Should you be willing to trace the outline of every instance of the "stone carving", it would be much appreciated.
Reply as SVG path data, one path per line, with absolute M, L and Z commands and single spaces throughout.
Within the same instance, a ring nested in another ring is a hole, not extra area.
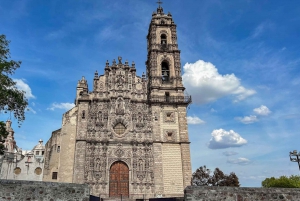
M 125 153 L 125 152 L 122 147 L 122 144 L 118 144 L 116 150 L 115 151 L 115 155 L 119 158 L 121 158 Z
M 164 122 L 171 123 L 176 123 L 175 119 L 175 115 L 174 111 L 165 111 L 164 114 L 163 118 L 164 116 Z
M 175 142 L 176 141 L 177 131 L 176 129 L 165 129 L 163 132 L 164 137 L 163 135 L 163 137 L 164 141 L 173 142 Z

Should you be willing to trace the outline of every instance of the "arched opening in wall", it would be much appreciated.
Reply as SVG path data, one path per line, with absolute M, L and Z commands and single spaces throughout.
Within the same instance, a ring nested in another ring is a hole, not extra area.
M 109 197 L 122 197 L 128 197 L 129 195 L 129 169 L 127 165 L 123 162 L 121 161 L 117 161 L 112 164 L 110 169 L 109 184 Z
M 161 42 L 162 48 L 166 48 L 167 46 L 167 36 L 164 34 L 162 34 L 161 37 Z
M 164 61 L 163 61 L 161 65 L 162 73 L 162 79 L 163 83 L 165 82 L 169 82 L 169 74 L 170 76 L 169 66 L 168 62 Z

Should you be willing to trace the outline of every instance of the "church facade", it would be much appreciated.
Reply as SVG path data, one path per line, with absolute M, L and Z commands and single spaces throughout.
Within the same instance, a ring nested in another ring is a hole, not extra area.
M 43 181 L 51 181 L 75 183 L 85 183 L 90 185 L 92 195 L 104 197 L 128 197 L 135 199 L 158 197 L 182 197 L 186 186 L 190 185 L 191 175 L 190 144 L 188 134 L 186 113 L 187 107 L 191 102 L 191 97 L 184 95 L 184 88 L 181 75 L 180 50 L 178 49 L 176 27 L 171 14 L 164 14 L 163 9 L 160 5 L 152 15 L 147 38 L 147 48 L 148 52 L 146 64 L 146 75 L 137 76 L 134 62 L 130 64 L 119 56 L 117 60 L 113 60 L 111 64 L 107 61 L 102 76 L 95 72 L 92 89 L 89 90 L 87 81 L 84 77 L 78 81 L 76 94 L 75 107 L 64 114 L 61 128 L 53 132 L 51 137 L 45 146 L 45 161 Z

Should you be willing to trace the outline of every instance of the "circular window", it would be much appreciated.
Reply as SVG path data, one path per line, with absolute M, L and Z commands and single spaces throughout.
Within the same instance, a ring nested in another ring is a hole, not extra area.
M 114 128 L 115 133 L 119 135 L 121 135 L 125 132 L 126 128 L 122 123 L 118 123 Z
M 19 175 L 21 172 L 21 168 L 17 167 L 14 169 L 14 174 Z
M 40 175 L 42 173 L 42 169 L 39 167 L 37 167 L 34 172 L 36 175 Z

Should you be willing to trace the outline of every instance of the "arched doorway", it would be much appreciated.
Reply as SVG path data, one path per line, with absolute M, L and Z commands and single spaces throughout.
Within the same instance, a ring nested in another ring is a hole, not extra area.
M 113 163 L 110 169 L 109 191 L 109 196 L 112 197 L 121 197 L 128 197 L 129 195 L 129 169 L 127 165 L 123 162 L 119 161 Z

